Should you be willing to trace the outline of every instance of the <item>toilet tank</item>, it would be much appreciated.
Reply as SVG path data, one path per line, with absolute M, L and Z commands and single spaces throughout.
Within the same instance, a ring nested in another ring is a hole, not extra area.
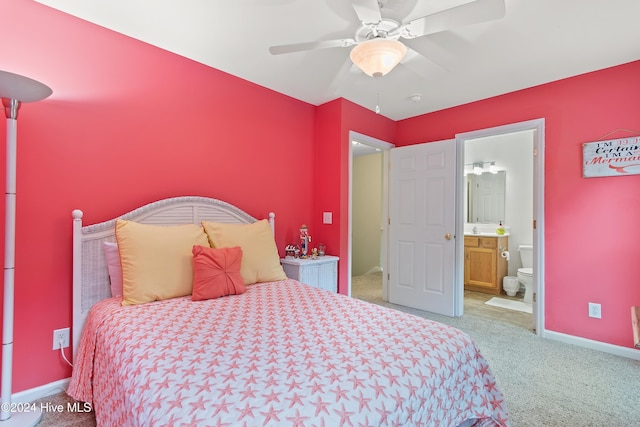
M 519 246 L 519 250 L 520 258 L 522 263 L 522 267 L 527 268 L 532 268 L 533 266 L 533 246 L 531 245 L 521 245 Z

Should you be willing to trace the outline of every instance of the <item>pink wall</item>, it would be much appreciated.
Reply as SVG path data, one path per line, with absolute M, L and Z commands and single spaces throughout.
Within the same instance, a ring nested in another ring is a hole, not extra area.
M 540 118 L 545 118 L 545 189 L 545 328 L 550 330 L 616 345 L 633 347 L 629 306 L 640 304 L 640 270 L 637 259 L 640 248 L 637 223 L 640 216 L 640 175 L 582 179 L 582 144 L 586 142 L 640 135 L 640 61 L 587 74 L 398 122 L 396 145 L 405 145 L 452 138 L 458 133 Z M 587 302 L 602 303 L 602 320 L 588 318 Z M 620 131 L 604 137 L 617 129 L 629 129 L 632 133 Z
M 83 208 L 87 224 L 105 220 L 143 204 L 161 198 L 189 194 L 215 197 L 240 206 L 256 217 L 265 217 L 271 209 L 277 213 L 276 240 L 280 249 L 295 236 L 300 224 L 312 217 L 313 193 L 309 188 L 314 170 L 305 168 L 301 160 L 312 161 L 316 108 L 213 69 L 58 12 L 32 1 L 8 0 L 3 1 L 3 31 L 11 35 L 12 42 L 0 43 L 0 68 L 40 80 L 53 88 L 54 96 L 42 102 L 22 105 L 18 122 L 18 170 L 14 370 L 13 390 L 19 391 L 69 377 L 71 370 L 52 349 L 52 329 L 71 326 L 71 209 Z M 4 136 L 6 126 L 3 118 L 0 129 Z

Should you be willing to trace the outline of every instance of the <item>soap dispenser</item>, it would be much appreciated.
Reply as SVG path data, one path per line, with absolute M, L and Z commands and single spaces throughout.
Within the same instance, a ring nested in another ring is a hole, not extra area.
M 496 229 L 496 234 L 500 235 L 504 235 L 505 233 L 505 228 L 502 222 L 503 221 L 499 221 L 499 224 L 497 228 Z

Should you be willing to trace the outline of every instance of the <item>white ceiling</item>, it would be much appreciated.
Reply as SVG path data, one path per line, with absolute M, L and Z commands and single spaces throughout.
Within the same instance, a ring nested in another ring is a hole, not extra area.
M 403 41 L 408 47 L 428 58 L 414 61 L 419 66 L 419 73 L 402 64 L 378 80 L 367 76 L 351 65 L 348 48 L 334 48 L 271 56 L 269 46 L 353 37 L 360 23 L 349 0 L 92 0 L 36 0 L 44 4 L 295 98 L 318 106 L 340 96 L 373 111 L 378 102 L 383 116 L 398 120 L 640 59 L 640 0 L 506 0 L 506 16 L 502 20 L 479 24 Z M 383 17 L 403 22 L 466 3 L 470 0 L 381 0 Z M 419 103 L 409 99 L 414 94 L 422 95 Z

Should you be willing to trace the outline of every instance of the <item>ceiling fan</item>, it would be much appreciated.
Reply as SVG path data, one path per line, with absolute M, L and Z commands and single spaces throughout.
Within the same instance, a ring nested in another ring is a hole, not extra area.
M 381 77 L 393 69 L 407 54 L 408 49 L 399 39 L 411 39 L 469 25 L 500 19 L 505 15 L 505 0 L 477 0 L 403 23 L 383 17 L 381 12 L 382 0 L 352 0 L 352 5 L 361 23 L 353 38 L 347 38 L 331 40 L 273 46 L 269 48 L 271 54 L 276 55 L 311 50 L 340 47 L 344 48 L 354 46 L 350 54 L 352 62 L 368 75 L 374 77 Z

